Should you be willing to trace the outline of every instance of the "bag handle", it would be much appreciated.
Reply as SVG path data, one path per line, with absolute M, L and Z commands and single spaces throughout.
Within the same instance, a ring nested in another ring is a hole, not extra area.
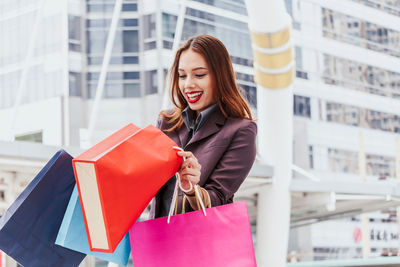
M 190 189 L 188 190 L 183 189 L 181 185 L 181 179 L 180 175 L 177 171 L 175 175 L 176 177 L 176 182 L 172 199 L 168 216 L 167 222 L 169 225 L 170 219 L 170 218 L 174 212 L 175 209 L 177 209 L 178 189 L 179 188 L 184 192 L 188 192 L 192 190 L 193 186 L 191 182 L 189 182 L 190 186 Z M 205 216 L 207 216 L 207 215 L 204 204 L 200 196 L 200 195 L 197 183 L 194 187 L 196 197 L 199 202 Z M 185 151 L 182 148 L 175 146 L 173 148 L 181 151 Z M 183 157 L 183 161 L 185 161 L 187 157 Z
M 187 199 L 188 199 L 187 195 L 184 195 L 182 203 L 182 212 L 181 212 L 183 215 L 186 211 L 185 207 Z M 201 206 L 200 208 L 199 198 L 195 192 L 195 197 L 198 210 L 200 210 Z

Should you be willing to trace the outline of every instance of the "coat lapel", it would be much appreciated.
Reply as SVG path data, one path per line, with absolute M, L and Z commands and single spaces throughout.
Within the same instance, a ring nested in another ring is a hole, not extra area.
M 178 145 L 182 148 L 184 148 L 184 146 L 186 143 L 188 136 L 189 131 L 188 130 L 185 124 L 184 123 L 178 133 L 180 144 Z
M 214 114 L 212 114 L 210 118 L 206 121 L 196 133 L 185 147 L 185 148 L 209 136 L 219 131 L 220 127 L 224 125 L 226 120 L 219 108 L 217 108 Z M 188 131 L 186 127 L 184 127 L 185 129 L 185 137 L 182 132 L 182 136 L 187 138 L 185 139 L 180 139 L 185 141 L 181 143 L 184 144 L 188 137 Z M 181 136 L 181 132 L 180 135 Z

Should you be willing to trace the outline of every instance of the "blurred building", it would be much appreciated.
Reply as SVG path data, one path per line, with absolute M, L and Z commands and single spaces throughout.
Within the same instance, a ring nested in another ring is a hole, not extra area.
M 286 0 L 287 8 L 293 19 L 293 38 L 296 57 L 296 79 L 294 85 L 294 163 L 322 180 L 330 182 L 349 182 L 360 183 L 360 146 L 365 152 L 367 181 L 390 183 L 400 177 L 399 168 L 396 173 L 396 145 L 400 132 L 400 0 L 350 0 L 342 1 Z M 78 147 L 81 143 L 82 133 L 88 128 L 115 0 L 3 0 L 0 4 L 0 127 L 0 140 L 7 141 L 12 139 L 38 142 L 45 145 Z M 142 126 L 155 122 L 162 103 L 167 72 L 173 58 L 172 48 L 180 6 L 178 0 L 124 0 L 107 74 L 104 95 L 101 99 L 91 143 L 96 142 L 129 122 Z M 247 25 L 247 14 L 244 0 L 196 0 L 185 2 L 187 6 L 184 17 L 182 40 L 197 34 L 211 34 L 222 40 L 230 52 L 238 82 L 245 91 L 252 108 L 256 112 L 256 86 L 253 80 L 253 65 L 251 43 Z M 311 208 L 292 215 L 301 219 L 294 221 L 289 250 L 293 250 L 303 260 L 355 257 L 361 257 L 361 240 L 353 238 L 360 226 L 359 217 L 309 225 L 307 214 L 314 212 Z M 397 251 L 396 210 L 391 209 L 371 215 L 371 255 L 379 255 L 386 251 Z M 33 177 L 2 167 L 0 171 L 0 202 L 9 203 L 21 189 L 6 197 L 7 193 L 21 175 L 27 181 Z M 347 242 L 333 242 L 333 236 L 338 232 L 346 237 Z M 295 195 L 292 201 L 301 204 L 303 199 Z M 316 220 L 325 220 L 329 217 L 319 216 Z M 387 224 L 386 239 L 382 232 Z M 346 213 L 342 217 L 350 217 L 354 213 Z M 360 142 L 360 131 L 364 141 Z

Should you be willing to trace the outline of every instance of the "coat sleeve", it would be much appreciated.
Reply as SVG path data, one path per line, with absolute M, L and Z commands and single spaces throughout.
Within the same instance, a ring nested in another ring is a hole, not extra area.
M 230 144 L 206 182 L 203 187 L 206 189 L 209 194 L 211 200 L 211 204 L 213 207 L 228 203 L 233 197 L 248 174 L 255 160 L 256 154 L 256 144 L 257 126 L 255 122 L 249 120 L 249 123 L 238 129 L 233 138 Z

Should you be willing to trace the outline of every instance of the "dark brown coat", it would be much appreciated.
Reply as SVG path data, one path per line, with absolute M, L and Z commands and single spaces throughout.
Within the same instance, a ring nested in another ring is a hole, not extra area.
M 248 174 L 254 162 L 256 154 L 256 141 L 257 127 L 256 123 L 248 119 L 226 118 L 223 116 L 219 109 L 217 109 L 186 145 L 188 130 L 184 124 L 179 130 L 172 132 L 164 132 L 186 151 L 190 151 L 194 154 L 201 166 L 201 175 L 199 185 L 207 190 L 210 196 L 212 207 L 234 202 L 233 197 Z M 158 206 L 156 201 L 160 201 L 160 197 L 158 193 L 153 200 L 149 218 L 159 217 L 157 210 Z M 181 211 L 182 206 L 183 192 L 179 191 L 178 211 Z M 160 119 L 158 126 L 162 131 L 168 127 L 164 121 Z M 185 210 L 190 211 L 190 205 L 187 205 Z

